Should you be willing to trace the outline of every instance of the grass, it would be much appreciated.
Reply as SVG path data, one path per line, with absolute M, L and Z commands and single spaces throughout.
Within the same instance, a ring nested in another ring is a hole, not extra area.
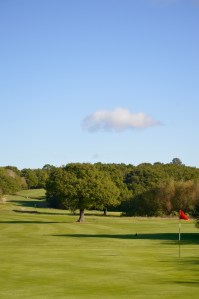
M 44 190 L 21 191 L 17 196 L 7 196 L 7 203 L 0 203 L 0 230 L 1 234 L 0 259 L 1 270 L 0 281 L 0 298 L 5 299 L 31 298 L 36 299 L 89 299 L 94 298 L 113 299 L 140 299 L 144 298 L 153 299 L 192 298 L 196 296 L 199 282 L 199 262 L 198 255 L 199 235 L 193 220 L 189 223 L 185 221 L 182 222 L 181 258 L 178 257 L 178 219 L 132 218 L 117 217 L 114 213 L 109 217 L 103 217 L 92 212 L 87 214 L 85 224 L 76 223 L 77 216 L 71 214 L 67 211 L 45 208 Z

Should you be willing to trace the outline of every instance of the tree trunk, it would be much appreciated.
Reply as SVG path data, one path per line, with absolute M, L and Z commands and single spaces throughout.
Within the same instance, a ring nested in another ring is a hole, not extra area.
M 104 208 L 103 211 L 103 213 L 104 211 L 103 216 L 107 216 L 107 208 Z
M 80 208 L 79 220 L 78 218 L 77 222 L 84 222 L 84 210 L 82 210 Z

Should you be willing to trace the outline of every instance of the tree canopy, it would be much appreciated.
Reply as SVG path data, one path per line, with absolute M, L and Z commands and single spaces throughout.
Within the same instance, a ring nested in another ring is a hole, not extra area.
M 24 189 L 27 187 L 26 183 L 19 175 L 19 171 L 15 171 L 18 169 L 14 167 L 1 167 L 0 170 L 0 197 L 4 195 L 5 194 L 13 194 L 22 189 Z
M 83 164 L 77 163 L 75 164 L 69 164 L 65 167 L 52 170 L 48 181 L 46 186 L 47 190 L 47 201 L 52 205 L 59 207 L 64 207 L 68 208 L 72 210 L 79 209 L 80 213 L 79 222 L 82 222 L 84 219 L 84 210 L 91 208 L 100 209 L 104 209 L 110 205 L 116 205 L 118 202 L 119 190 L 115 184 L 108 175 L 103 172 L 98 170 L 96 166 L 89 164 Z
M 69 209 L 72 211 L 79 210 L 80 214 L 79 221 L 83 221 L 85 209 L 96 209 L 104 211 L 105 215 L 107 210 L 116 210 L 121 212 L 125 215 L 149 216 L 178 214 L 179 208 L 194 216 L 199 216 L 199 168 L 186 166 L 179 161 L 178 158 L 174 158 L 172 163 L 165 164 L 158 162 L 153 164 L 147 163 L 143 163 L 137 166 L 111 163 L 112 164 L 97 163 L 93 164 L 87 163 L 70 163 L 58 168 L 47 163 L 42 169 L 25 169 L 19 170 L 13 166 L 0 167 L 0 196 L 6 193 L 14 193 L 23 188 L 46 188 L 47 199 L 49 206 L 56 208 Z

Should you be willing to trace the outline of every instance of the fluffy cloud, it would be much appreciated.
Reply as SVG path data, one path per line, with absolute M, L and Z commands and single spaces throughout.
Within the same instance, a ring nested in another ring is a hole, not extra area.
M 87 116 L 83 121 L 82 127 L 87 130 L 91 132 L 100 131 L 100 130 L 109 131 L 124 131 L 128 129 L 144 128 L 148 128 L 148 127 L 160 124 L 161 123 L 155 120 L 150 116 L 142 112 L 138 113 L 133 113 L 126 109 L 122 108 L 118 108 L 112 111 L 102 110 L 97 111 L 92 114 Z

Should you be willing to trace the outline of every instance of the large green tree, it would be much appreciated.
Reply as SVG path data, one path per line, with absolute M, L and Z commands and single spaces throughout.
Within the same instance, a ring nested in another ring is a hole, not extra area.
M 47 199 L 50 204 L 56 206 L 69 208 L 73 210 L 79 209 L 79 217 L 78 222 L 83 222 L 85 209 L 96 208 L 103 208 L 111 204 L 116 204 L 119 196 L 119 190 L 115 184 L 108 175 L 103 172 L 98 170 L 94 165 L 86 163 L 81 164 L 79 163 L 71 163 L 62 168 L 55 169 L 51 171 L 49 178 L 46 185 L 47 191 Z
M 107 212 L 107 208 L 113 209 L 116 205 L 118 209 L 122 210 L 122 205 L 126 202 L 128 201 L 131 196 L 131 192 L 128 190 L 127 186 L 124 181 L 125 175 L 129 172 L 128 167 L 124 164 L 113 164 L 115 163 L 108 164 L 96 163 L 95 165 L 99 170 L 104 172 L 105 176 L 108 176 L 114 182 L 117 187 L 119 191 L 119 195 L 118 199 L 113 201 L 109 201 L 109 206 L 105 205 L 104 204 L 103 211 L 104 209 L 104 214 L 105 216 Z

